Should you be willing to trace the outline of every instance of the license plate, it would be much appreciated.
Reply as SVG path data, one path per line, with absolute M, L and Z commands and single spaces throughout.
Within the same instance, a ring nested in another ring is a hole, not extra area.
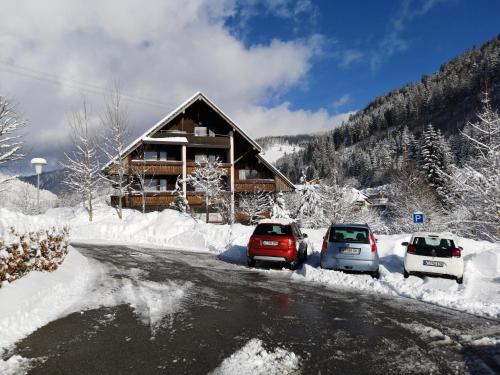
M 426 266 L 443 267 L 445 266 L 445 263 L 443 262 L 428 260 L 423 260 L 423 265 Z
M 268 246 L 277 246 L 279 244 L 278 241 L 271 241 L 266 240 L 262 241 L 262 244 Z
M 344 254 L 349 254 L 356 255 L 360 254 L 360 249 L 358 248 L 342 248 L 341 247 L 340 252 Z

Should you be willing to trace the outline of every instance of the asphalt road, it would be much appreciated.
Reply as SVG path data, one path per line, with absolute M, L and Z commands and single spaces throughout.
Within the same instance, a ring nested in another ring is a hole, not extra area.
M 205 374 L 216 368 L 224 359 L 241 348 L 252 338 L 260 338 L 270 351 L 279 346 L 300 356 L 300 372 L 306 374 L 342 373 L 346 374 L 389 373 L 500 373 L 500 347 L 470 346 L 464 337 L 500 336 L 500 323 L 414 301 L 360 292 L 331 289 L 309 283 L 293 281 L 277 272 L 261 272 L 223 262 L 208 254 L 203 254 L 112 246 L 100 247 L 80 245 L 76 247 L 82 254 L 109 265 L 111 278 L 129 277 L 121 271 L 132 268 L 142 270 L 141 278 L 153 281 L 171 280 L 178 284 L 190 283 L 189 290 L 179 309 L 165 317 L 153 337 L 149 326 L 140 320 L 129 305 L 100 308 L 74 313 L 47 325 L 17 344 L 15 353 L 27 358 L 44 358 L 29 372 L 33 374 Z M 424 334 L 413 327 L 431 327 L 434 334 Z

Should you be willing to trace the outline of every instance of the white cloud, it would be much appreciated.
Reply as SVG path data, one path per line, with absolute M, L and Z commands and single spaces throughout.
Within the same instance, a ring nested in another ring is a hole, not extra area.
M 335 100 L 332 104 L 333 108 L 336 109 L 337 109 L 347 104 L 350 100 L 351 99 L 349 94 L 345 94 L 337 100 Z
M 26 139 L 28 153 L 48 157 L 52 168 L 67 142 L 66 118 L 70 112 L 79 108 L 82 101 L 82 92 L 66 86 L 58 86 L 39 79 L 28 78 L 26 71 L 15 69 L 25 75 L 8 73 L 5 63 L 30 68 L 90 84 L 106 86 L 114 79 L 119 79 L 124 93 L 151 98 L 166 104 L 164 109 L 128 103 L 134 134 L 142 132 L 196 91 L 202 90 L 251 134 L 256 135 L 291 133 L 325 130 L 339 123 L 339 116 L 330 116 L 325 110 L 313 111 L 292 110 L 287 102 L 272 108 L 264 108 L 271 96 L 274 103 L 279 95 L 307 82 L 307 76 L 314 59 L 322 50 L 322 37 L 317 34 L 305 39 L 280 40 L 272 38 L 265 44 L 247 46 L 229 31 L 224 22 L 234 14 L 237 4 L 234 0 L 153 0 L 146 2 L 130 0 L 89 0 L 85 1 L 51 0 L 3 0 L 0 21 L 2 26 L 0 68 L 0 94 L 7 94 L 16 99 L 31 122 L 30 137 Z M 102 104 L 102 96 L 84 93 L 96 113 Z M 292 8 L 299 13 L 302 8 Z M 300 2 L 304 8 L 307 2 Z
M 401 35 L 408 23 L 410 23 L 414 18 L 425 15 L 428 12 L 436 5 L 448 1 L 446 0 L 403 0 L 397 15 L 391 19 L 388 31 L 380 43 L 377 50 L 373 52 L 370 61 L 370 66 L 372 70 L 378 69 L 383 62 L 391 57 L 398 52 L 402 52 L 408 49 L 408 43 Z

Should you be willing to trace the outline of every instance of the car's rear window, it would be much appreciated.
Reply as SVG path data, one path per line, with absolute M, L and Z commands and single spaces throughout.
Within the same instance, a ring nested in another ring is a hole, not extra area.
M 332 227 L 330 231 L 330 236 L 329 241 L 334 242 L 362 243 L 366 244 L 370 243 L 369 238 L 369 232 L 366 228 L 346 227 Z
M 292 235 L 292 228 L 290 225 L 270 224 L 258 224 L 254 232 L 255 235 L 271 235 L 284 236 L 288 236 Z
M 412 244 L 416 245 L 417 249 L 421 249 L 450 250 L 456 247 L 455 246 L 454 241 L 451 239 L 435 237 L 415 237 Z

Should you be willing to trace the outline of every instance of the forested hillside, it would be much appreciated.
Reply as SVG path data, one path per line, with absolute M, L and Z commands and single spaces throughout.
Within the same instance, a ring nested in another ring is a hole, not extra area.
M 339 128 L 314 138 L 298 153 L 286 156 L 277 162 L 278 167 L 296 183 L 303 171 L 309 179 L 316 177 L 336 178 L 337 182 L 348 182 L 352 185 L 366 187 L 386 183 L 394 173 L 399 171 L 402 165 L 401 160 L 405 152 L 412 152 L 409 158 L 421 163 L 422 153 L 423 132 L 431 123 L 438 138 L 445 143 L 444 147 L 450 150 L 450 163 L 462 165 L 466 158 L 470 146 L 459 132 L 468 121 L 474 121 L 481 106 L 481 92 L 488 90 L 492 107 L 497 110 L 500 106 L 500 35 L 480 47 L 472 49 L 441 66 L 439 71 L 431 75 L 426 75 L 417 83 L 410 83 L 375 99 L 364 109 L 351 116 L 349 120 Z

